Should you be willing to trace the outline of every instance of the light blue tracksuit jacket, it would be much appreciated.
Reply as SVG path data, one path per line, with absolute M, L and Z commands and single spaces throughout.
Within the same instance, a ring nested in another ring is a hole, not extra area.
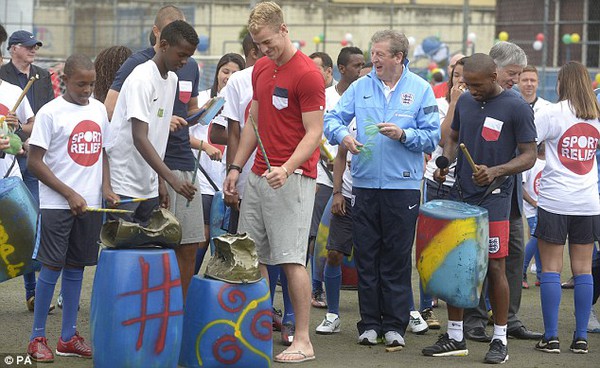
M 344 93 L 335 108 L 324 116 L 324 132 L 331 144 L 338 145 L 349 134 L 348 125 L 356 117 L 357 140 L 367 146 L 358 154 L 353 156 L 351 167 L 353 186 L 361 188 L 382 189 L 420 189 L 424 168 L 424 152 L 433 152 L 440 138 L 440 125 L 437 104 L 431 87 L 424 79 L 409 71 L 407 59 L 405 61 L 403 73 L 388 103 L 384 94 L 383 84 L 374 71 L 354 82 Z M 393 123 L 403 129 L 407 137 L 404 143 L 389 138 L 379 133 L 373 134 L 374 128 L 368 126 L 382 122 Z

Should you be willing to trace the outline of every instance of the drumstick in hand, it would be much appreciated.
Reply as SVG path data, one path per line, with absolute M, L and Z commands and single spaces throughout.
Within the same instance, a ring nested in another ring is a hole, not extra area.
M 460 143 L 460 147 L 470 165 L 474 173 L 478 172 L 478 170 L 475 163 L 468 150 L 464 143 Z
M 30 88 L 35 81 L 39 79 L 39 75 L 37 73 L 36 75 L 31 77 L 21 93 L 12 109 L 9 111 L 14 114 L 16 110 L 20 104 Z

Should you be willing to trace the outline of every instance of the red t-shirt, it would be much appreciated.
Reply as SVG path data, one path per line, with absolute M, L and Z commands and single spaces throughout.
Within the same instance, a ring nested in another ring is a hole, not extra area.
M 278 66 L 271 60 L 266 57 L 259 59 L 255 64 L 252 76 L 253 100 L 258 101 L 258 130 L 271 166 L 277 167 L 283 165 L 291 156 L 306 133 L 302 120 L 302 113 L 323 110 L 325 105 L 325 90 L 323 77 L 312 60 L 298 50 L 293 57 L 282 66 Z M 298 167 L 303 175 L 313 178 L 317 176 L 317 163 L 319 156 L 318 146 L 309 159 Z M 252 171 L 258 175 L 262 175 L 267 169 L 262 151 L 258 148 Z
M 432 87 L 434 94 L 435 98 L 442 98 L 446 96 L 448 90 L 448 86 L 447 82 L 442 82 Z

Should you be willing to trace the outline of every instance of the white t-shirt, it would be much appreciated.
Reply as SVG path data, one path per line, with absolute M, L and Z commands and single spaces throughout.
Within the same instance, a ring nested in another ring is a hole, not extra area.
M 102 148 L 106 145 L 103 138 L 107 136 L 108 120 L 106 109 L 102 103 L 90 97 L 88 105 L 82 106 L 68 102 L 61 96 L 45 104 L 38 112 L 30 139 L 29 144 L 45 149 L 44 162 L 57 178 L 84 198 L 89 207 L 102 207 L 102 175 L 103 161 Z M 39 184 L 40 209 L 69 209 L 69 204 L 63 196 L 46 185 L 40 179 Z
M 543 171 L 540 183 L 538 206 L 547 211 L 555 214 L 588 216 L 600 214 L 600 203 L 597 184 L 598 180 L 597 164 L 595 157 L 596 149 L 600 135 L 600 122 L 596 120 L 583 121 L 575 116 L 571 110 L 568 101 L 562 101 L 542 108 L 535 116 L 538 142 L 546 141 L 546 165 Z
M 5 116 L 14 105 L 16 103 L 19 96 L 22 92 L 22 88 L 5 81 L 0 81 L 0 117 Z M 28 119 L 34 116 L 33 112 L 26 96 L 16 110 L 16 115 L 21 124 L 26 124 Z M 3 178 L 13 162 L 15 156 L 5 153 L 4 158 L 0 158 L 0 178 Z M 13 168 L 8 176 L 14 176 L 21 177 L 20 169 L 18 163 L 15 161 Z
M 159 156 L 164 159 L 169 134 L 170 122 L 172 115 L 178 79 L 175 73 L 169 71 L 167 78 L 163 79 L 154 61 L 150 60 L 137 66 L 126 79 L 121 89 L 115 108 L 111 124 L 110 137 L 107 149 L 110 167 L 111 183 L 114 192 L 121 195 L 139 198 L 152 198 L 158 196 L 158 175 L 148 164 L 134 146 L 132 132 L 132 117 L 148 124 L 148 138 Z
M 229 79 L 226 85 L 221 92 L 226 101 L 221 114 L 224 118 L 224 125 L 227 129 L 227 118 L 240 122 L 240 131 L 244 127 L 251 103 L 253 94 L 252 79 L 252 73 L 254 65 L 233 74 Z M 240 197 L 243 198 L 243 193 L 247 179 L 253 165 L 256 152 L 256 148 L 244 166 L 240 175 L 236 186 Z M 216 122 L 219 125 L 222 121 Z
M 222 185 L 225 178 L 225 156 L 222 161 L 214 161 L 202 150 L 199 163 L 220 190 L 222 190 Z M 213 187 L 208 181 L 203 173 L 198 168 L 196 179 L 201 194 L 215 195 L 215 191 Z M 208 135 L 209 125 L 197 124 L 190 128 L 190 135 L 197 139 L 203 140 L 206 144 L 208 140 Z M 210 89 L 199 92 L 198 99 L 198 105 L 201 106 L 210 99 Z M 192 149 L 193 152 L 196 158 L 199 150 Z M 212 124 L 219 119 L 215 118 L 211 123 Z
M 342 186 L 341 191 L 343 196 L 347 198 L 352 198 L 352 190 L 353 182 L 351 172 L 351 170 L 349 166 L 352 160 L 352 154 L 348 151 L 347 153 L 345 169 L 343 174 L 342 181 Z M 357 132 L 355 119 L 353 119 L 349 125 L 348 128 L 350 135 L 354 138 L 356 138 Z
M 424 174 L 425 178 L 434 181 L 433 175 L 436 169 L 438 168 L 435 162 L 437 158 L 443 155 L 443 148 L 437 144 L 436 148 L 432 154 L 431 159 L 427 163 Z M 447 114 L 449 108 L 449 104 L 445 98 L 437 98 L 436 101 L 438 105 L 440 124 L 441 125 Z M 443 185 L 452 187 L 455 181 L 454 173 L 456 165 L 456 160 L 449 166 L 449 172 Z
M 326 113 L 334 109 L 341 97 L 338 93 L 335 87 L 337 83 L 336 83 L 331 86 L 325 89 L 326 104 L 326 108 L 325 113 Z M 323 167 L 323 163 L 319 162 L 317 164 L 317 174 L 316 183 L 319 184 L 325 185 L 329 187 L 333 187 L 333 183 L 329 176 Z M 323 134 L 322 141 L 324 141 L 323 146 L 334 158 L 337 153 L 338 147 L 330 144 Z
M 538 96 L 533 108 L 534 113 L 536 113 L 543 108 L 543 107 L 551 104 L 552 103 Z
M 539 187 L 542 174 L 546 161 L 538 158 L 535 163 L 533 167 L 523 173 L 522 178 L 523 185 L 523 189 L 534 201 L 538 201 Z M 528 201 L 523 200 L 523 205 L 525 217 L 528 218 L 535 217 L 537 214 L 537 209 L 527 202 Z

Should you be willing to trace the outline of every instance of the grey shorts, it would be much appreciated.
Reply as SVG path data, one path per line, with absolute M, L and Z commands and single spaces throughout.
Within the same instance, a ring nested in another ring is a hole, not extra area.
M 315 180 L 298 174 L 290 175 L 283 187 L 276 189 L 272 189 L 264 178 L 250 172 L 241 207 L 238 232 L 247 233 L 255 241 L 260 263 L 268 265 L 273 265 L 291 263 L 305 265 L 307 253 L 309 230 L 314 201 L 315 189 Z
M 331 215 L 328 242 L 327 240 L 326 250 L 335 250 L 348 256 L 352 254 L 353 241 L 352 240 L 352 230 L 353 226 L 352 221 L 352 212 L 351 199 L 344 196 L 346 212 L 344 216 Z
M 180 223 L 182 231 L 182 245 L 197 243 L 205 241 L 203 207 L 203 199 L 198 191 L 193 199 L 189 204 L 187 199 L 174 191 L 169 184 L 166 185 L 169 197 L 170 210 Z M 176 175 L 179 180 L 191 182 L 194 172 L 174 170 L 172 172 Z
M 324 210 L 332 194 L 333 188 L 322 184 L 317 184 L 317 190 L 315 195 L 314 206 L 312 214 L 310 233 L 310 237 L 317 237 L 318 230 Z
M 70 210 L 60 209 L 42 209 L 40 217 L 40 240 L 33 254 L 33 258 L 45 265 L 62 268 L 66 265 L 81 267 L 96 265 L 98 257 L 98 243 L 102 222 L 102 213 L 88 212 L 80 216 L 73 216 Z

